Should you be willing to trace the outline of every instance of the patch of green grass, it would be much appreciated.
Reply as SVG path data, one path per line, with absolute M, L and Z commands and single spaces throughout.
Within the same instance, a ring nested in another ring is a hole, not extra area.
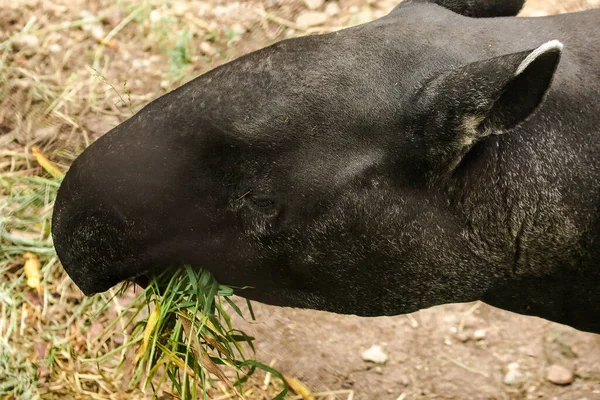
M 6 338 L 0 336 L 0 397 L 8 393 L 15 398 L 32 399 L 36 390 L 36 372 L 33 364 L 29 361 L 25 355 L 17 351 L 11 346 Z
M 55 180 L 34 176 L 13 176 L 4 173 L 0 177 L 0 398 L 6 397 L 20 399 L 31 399 L 38 390 L 37 368 L 34 359 L 34 344 L 25 342 L 24 335 L 30 332 L 29 319 L 35 312 L 30 303 L 44 298 L 45 292 L 33 295 L 27 287 L 26 278 L 21 267 L 23 255 L 29 252 L 37 255 L 39 261 L 48 267 L 42 277 L 45 285 L 55 271 L 52 267 L 57 263 L 49 233 L 51 209 L 59 183 Z
M 169 73 L 174 82 L 181 82 L 187 75 L 187 68 L 191 63 L 193 54 L 193 50 L 190 44 L 190 40 L 192 33 L 185 29 L 183 29 L 176 38 L 174 46 L 166 49 L 169 56 L 170 63 L 169 68 Z
M 172 390 L 183 399 L 208 398 L 208 389 L 216 387 L 215 380 L 225 383 L 229 389 L 236 392 L 242 398 L 242 386 L 258 368 L 279 378 L 283 385 L 282 389 L 273 399 L 282 399 L 287 393 L 287 387 L 281 373 L 265 365 L 246 357 L 244 347 L 249 346 L 253 352 L 252 338 L 232 326 L 228 308 L 243 318 L 242 310 L 231 300 L 232 288 L 219 284 L 206 269 L 199 271 L 186 267 L 167 271 L 153 278 L 145 290 L 140 293 L 130 309 L 125 309 L 103 335 L 109 335 L 118 321 L 125 321 L 123 326 L 134 326 L 131 335 L 132 339 L 114 352 L 134 344 L 139 345 L 131 381 L 133 385 L 141 384 L 143 389 L 157 381 L 160 387 L 167 381 Z M 139 321 L 138 314 L 146 306 L 149 315 Z M 235 374 L 234 379 L 220 368 L 225 367 Z M 250 315 L 254 317 L 250 303 L 246 302 Z M 103 362 L 102 355 L 91 362 Z

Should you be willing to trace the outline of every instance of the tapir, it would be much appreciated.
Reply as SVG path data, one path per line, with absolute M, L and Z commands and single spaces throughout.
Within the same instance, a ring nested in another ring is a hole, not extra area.
M 63 180 L 55 202 L 52 229 L 54 245 L 66 272 L 86 296 L 107 290 L 123 280 L 146 281 L 153 275 L 186 265 L 209 270 L 220 283 L 233 286 L 241 296 L 264 303 L 363 316 L 398 315 L 441 304 L 479 300 L 513 312 L 540 317 L 600 334 L 600 9 L 539 18 L 516 18 L 524 0 L 406 0 L 381 19 L 339 31 L 284 40 L 215 68 L 154 101 L 97 140 L 76 159 Z

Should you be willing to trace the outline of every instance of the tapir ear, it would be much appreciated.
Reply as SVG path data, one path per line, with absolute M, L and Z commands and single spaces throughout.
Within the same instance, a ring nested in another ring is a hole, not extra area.
M 427 120 L 426 135 L 436 143 L 428 143 L 438 148 L 437 155 L 445 154 L 446 162 L 454 164 L 475 142 L 493 134 L 504 134 L 527 119 L 542 102 L 551 84 L 560 59 L 563 44 L 557 40 L 548 42 L 533 50 L 509 54 L 469 64 L 439 75 L 423 87 L 418 102 L 421 106 L 421 114 Z
M 496 98 L 490 110 L 485 114 L 485 118 L 480 126 L 480 132 L 502 133 L 516 126 L 528 118 L 542 102 L 551 84 L 560 59 L 563 46 L 560 41 L 551 41 L 530 52 L 521 53 L 513 56 L 505 56 L 498 59 L 499 64 L 505 63 L 508 69 L 503 72 L 507 74 L 512 70 L 512 75 L 507 76 L 507 82 L 502 82 L 500 96 Z M 518 66 L 515 71 L 514 66 L 518 62 Z M 499 75 L 504 71 L 497 71 Z

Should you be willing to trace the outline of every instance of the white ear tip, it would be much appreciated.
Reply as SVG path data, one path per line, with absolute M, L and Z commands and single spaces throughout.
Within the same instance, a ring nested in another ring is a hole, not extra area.
M 537 49 L 538 50 L 539 50 L 543 53 L 548 52 L 546 51 L 557 50 L 562 51 L 563 47 L 564 49 L 564 44 L 558 40 L 553 40 L 544 44 Z
M 555 51 L 561 52 L 564 47 L 563 43 L 558 40 L 553 40 L 543 44 L 529 54 L 523 61 L 520 65 L 515 74 L 515 76 L 520 74 L 535 60 L 543 54 L 550 52 Z

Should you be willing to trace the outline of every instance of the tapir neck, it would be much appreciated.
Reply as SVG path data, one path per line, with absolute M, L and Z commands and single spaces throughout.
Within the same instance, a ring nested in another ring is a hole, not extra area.
M 468 221 L 466 231 L 472 252 L 506 274 L 496 282 L 482 299 L 493 305 L 519 313 L 539 316 L 584 330 L 600 332 L 600 219 L 598 215 L 600 200 L 599 148 L 600 134 L 592 128 L 578 137 L 568 130 L 568 123 L 559 124 L 563 129 L 546 125 L 546 121 L 534 118 L 521 128 L 504 136 L 499 136 L 478 145 L 457 174 L 449 192 L 459 213 Z M 588 136 L 588 148 L 581 146 L 581 138 Z
M 600 295 L 597 288 L 600 281 L 599 275 L 583 268 L 572 271 L 564 271 L 550 275 L 537 276 L 533 275 L 501 281 L 489 290 L 482 300 L 491 305 L 521 314 L 537 316 L 560 323 L 566 324 L 580 330 L 600 333 Z

